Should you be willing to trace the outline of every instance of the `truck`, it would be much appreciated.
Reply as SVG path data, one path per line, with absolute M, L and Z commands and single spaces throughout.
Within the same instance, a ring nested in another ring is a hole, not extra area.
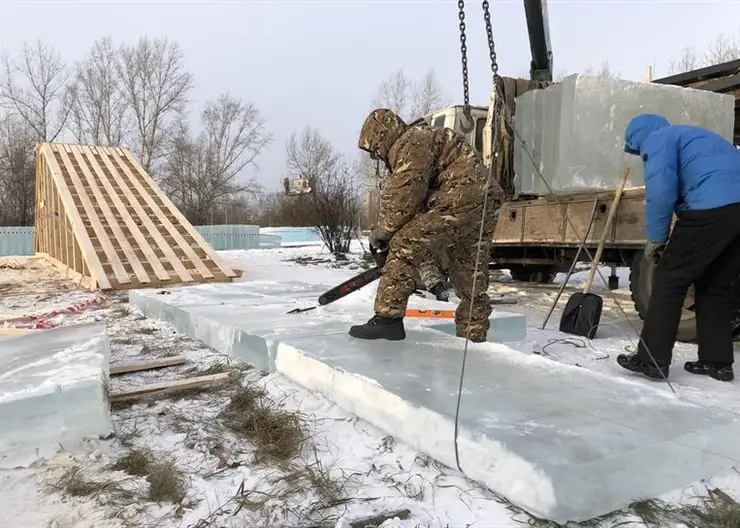
M 577 255 L 585 262 L 588 258 L 585 251 L 578 251 L 588 227 L 596 203 L 595 214 L 589 234 L 584 242 L 592 256 L 595 252 L 616 191 L 607 189 L 560 195 L 556 197 L 518 195 L 514 188 L 513 152 L 514 132 L 509 124 L 501 123 L 496 149 L 497 157 L 493 159 L 491 149 L 493 103 L 488 106 L 455 105 L 432 112 L 419 120 L 429 125 L 450 128 L 463 135 L 482 156 L 485 163 L 505 192 L 506 200 L 499 211 L 491 248 L 490 265 L 491 269 L 508 269 L 514 280 L 541 283 L 551 283 L 556 274 L 569 269 Z M 636 312 L 642 319 L 646 315 L 652 286 L 655 266 L 644 257 L 645 233 L 645 188 L 639 187 L 624 190 L 599 264 L 612 268 L 608 280 L 610 289 L 620 288 L 616 271 L 617 267 L 630 267 L 629 289 Z M 543 88 L 553 83 L 553 58 L 550 42 L 546 0 L 524 0 L 531 53 L 530 80 L 494 76 L 498 89 L 491 92 L 503 94 L 502 104 L 514 116 L 516 97 L 529 90 Z M 653 82 L 736 94 L 736 116 L 740 108 L 740 60 L 657 80 Z M 686 295 L 677 341 L 694 342 L 697 337 L 693 290 Z M 732 322 L 733 335 L 740 334 L 740 293 Z M 463 71 L 466 76 L 464 24 L 461 25 L 463 48 Z M 735 119 L 735 144 L 740 143 L 739 119 Z M 464 3 L 459 1 L 462 21 Z M 493 49 L 490 31 L 489 46 Z

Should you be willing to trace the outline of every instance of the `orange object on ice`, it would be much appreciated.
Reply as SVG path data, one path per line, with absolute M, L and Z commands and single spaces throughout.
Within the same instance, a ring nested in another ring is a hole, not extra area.
M 405 313 L 405 317 L 429 318 L 433 318 L 454 319 L 456 313 L 452 310 L 429 310 L 407 309 Z

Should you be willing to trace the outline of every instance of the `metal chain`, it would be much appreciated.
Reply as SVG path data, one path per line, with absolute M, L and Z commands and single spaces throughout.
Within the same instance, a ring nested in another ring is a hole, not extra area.
M 482 8 L 484 12 L 484 17 L 488 42 L 489 51 L 491 63 L 491 68 L 495 79 L 498 75 L 498 70 L 497 55 L 495 49 L 491 19 L 489 8 L 489 0 L 483 0 L 482 4 Z
M 469 123 L 461 123 L 461 127 L 464 132 L 472 131 L 473 127 L 473 121 L 471 112 L 469 92 L 469 87 L 468 66 L 467 55 L 465 13 L 464 9 L 465 5 L 464 0 L 458 0 L 459 16 L 459 25 L 461 49 L 462 70 L 463 78 L 463 114 Z

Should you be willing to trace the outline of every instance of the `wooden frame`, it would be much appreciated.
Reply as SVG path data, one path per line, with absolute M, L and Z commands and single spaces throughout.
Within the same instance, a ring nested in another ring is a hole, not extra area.
M 546 197 L 524 201 L 512 201 L 504 203 L 498 213 L 498 218 L 493 238 L 493 246 L 553 246 L 576 247 L 581 244 L 581 238 L 586 234 L 594 202 L 598 198 L 599 202 L 593 224 L 586 242 L 596 245 L 600 239 L 616 190 L 558 196 L 558 198 Z M 607 247 L 640 247 L 645 244 L 644 195 L 644 187 L 636 187 L 624 191 L 607 239 Z M 566 214 L 576 231 L 566 221 Z
M 91 289 L 112 290 L 167 286 L 184 283 L 229 282 L 241 274 L 224 264 L 213 249 L 158 187 L 127 149 L 66 144 L 44 143 L 37 146 L 36 186 L 35 251 Z

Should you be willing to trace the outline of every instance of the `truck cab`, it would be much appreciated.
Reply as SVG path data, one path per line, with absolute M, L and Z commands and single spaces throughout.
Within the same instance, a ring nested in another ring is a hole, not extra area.
M 457 105 L 438 110 L 426 115 L 421 118 L 424 122 L 431 126 L 448 128 L 464 136 L 471 146 L 483 156 L 484 132 L 488 115 L 488 107 L 478 106 L 471 106 L 471 115 L 473 119 L 473 130 L 467 133 L 463 132 L 463 123 L 465 123 L 466 118 L 463 113 L 463 105 Z

